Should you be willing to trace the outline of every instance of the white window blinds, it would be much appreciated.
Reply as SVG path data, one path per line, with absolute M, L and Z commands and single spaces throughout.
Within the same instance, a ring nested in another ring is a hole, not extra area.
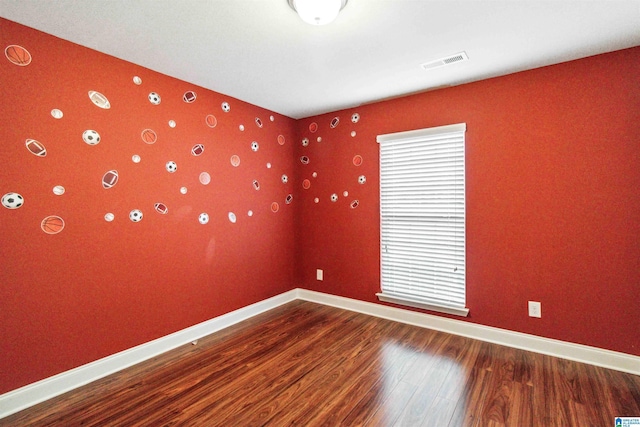
M 377 294 L 380 300 L 465 316 L 469 313 L 465 306 L 465 137 L 466 124 L 459 124 L 377 136 L 380 146 L 381 247 L 381 293 Z

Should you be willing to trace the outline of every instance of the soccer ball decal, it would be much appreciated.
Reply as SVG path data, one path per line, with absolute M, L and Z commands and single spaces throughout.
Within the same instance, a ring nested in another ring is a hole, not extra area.
M 11 193 L 7 193 L 2 197 L 1 202 L 3 206 L 9 209 L 15 209 L 19 208 L 23 205 L 24 201 L 23 197 L 17 193 L 9 192 Z
M 229 112 L 230 110 L 230 106 L 228 102 L 223 102 L 221 105 L 222 110 L 225 112 Z
M 366 178 L 365 175 L 360 175 L 358 178 L 358 183 L 360 184 L 364 184 L 366 182 Z
M 209 221 L 209 215 L 206 213 L 201 213 L 198 218 L 200 224 L 207 224 Z
M 334 192 L 331 196 L 331 200 L 332 202 L 336 202 L 338 199 L 338 195 L 335 193 Z
M 173 173 L 177 171 L 177 164 L 173 161 L 168 161 L 165 166 L 167 171 L 171 173 Z
M 358 113 L 354 113 L 351 117 L 352 124 L 353 123 L 357 123 L 360 119 L 360 115 Z
M 251 143 L 251 147 L 252 151 L 257 152 L 259 148 L 259 146 L 258 142 L 254 141 Z
M 309 139 L 307 138 L 303 138 L 302 143 L 303 146 L 305 147 L 309 145 Z
M 139 210 L 137 209 L 135 209 L 131 211 L 130 210 L 129 217 L 132 222 L 139 222 L 141 221 L 143 217 L 143 213 Z
M 86 143 L 90 145 L 95 145 L 99 143 L 100 141 L 100 135 L 94 130 L 86 130 L 85 132 L 84 130 L 82 137 L 85 143 Z
M 154 105 L 159 105 L 161 101 L 160 95 L 154 92 L 150 92 L 148 96 L 149 101 Z
M 288 176 L 285 174 L 283 174 L 281 178 L 281 179 L 283 183 L 287 183 L 288 181 Z

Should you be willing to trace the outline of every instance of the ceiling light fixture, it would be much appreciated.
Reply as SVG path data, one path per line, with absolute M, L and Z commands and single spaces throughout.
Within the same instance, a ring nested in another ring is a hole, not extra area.
M 313 25 L 325 25 L 334 21 L 340 12 L 345 6 L 348 0 L 288 0 L 290 7 L 297 12 L 300 17 L 303 21 Z

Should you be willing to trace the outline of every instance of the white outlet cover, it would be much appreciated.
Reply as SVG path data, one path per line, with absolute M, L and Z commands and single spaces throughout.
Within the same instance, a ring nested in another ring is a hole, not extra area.
M 528 306 L 529 316 L 532 317 L 541 318 L 541 303 L 539 302 L 534 301 L 530 301 L 528 302 Z
M 317 269 L 317 279 L 318 281 L 322 281 L 323 279 L 323 270 L 321 269 Z

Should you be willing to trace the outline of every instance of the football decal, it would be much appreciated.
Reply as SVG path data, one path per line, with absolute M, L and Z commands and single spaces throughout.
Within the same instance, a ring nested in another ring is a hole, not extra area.
M 151 129 L 144 129 L 141 133 L 141 137 L 143 141 L 147 144 L 154 144 L 157 140 L 157 136 L 156 132 Z
M 272 202 L 271 207 L 271 211 L 275 213 L 278 212 L 279 208 L 279 204 L 276 202 Z
M 331 120 L 330 127 L 333 129 L 337 127 L 340 121 L 339 117 L 335 117 Z
M 291 203 L 293 200 L 293 196 L 292 194 L 288 194 L 286 197 L 285 202 L 287 204 L 291 204 Z
M 260 190 L 260 184 L 258 180 L 253 180 L 252 184 L 254 189 L 256 190 Z
M 37 156 L 42 157 L 46 156 L 47 152 L 46 149 L 43 144 L 38 141 L 31 139 L 27 139 L 25 143 L 27 149 L 33 154 Z
M 130 210 L 129 217 L 132 222 L 139 222 L 141 221 L 143 217 L 143 213 L 138 209 L 135 209 L 131 211 Z
M 197 144 L 193 146 L 191 150 L 191 154 L 194 156 L 199 156 L 203 153 L 205 148 L 203 144 Z
M 103 109 L 110 109 L 110 104 L 107 98 L 102 94 L 96 91 L 89 91 L 88 94 L 90 99 L 93 103 L 95 105 Z
M 166 170 L 171 173 L 173 173 L 177 171 L 177 164 L 173 161 L 168 161 L 165 165 Z
M 240 165 L 240 157 L 237 155 L 232 155 L 230 159 L 232 166 L 237 167 Z
M 168 208 L 164 203 L 160 203 L 159 201 L 159 203 L 155 203 L 154 208 L 158 213 L 163 214 L 163 215 L 168 213 Z
M 21 66 L 26 66 L 31 63 L 32 57 L 30 53 L 26 49 L 21 46 L 17 45 L 10 45 L 5 48 L 5 55 L 10 62 L 16 65 Z
M 350 204 L 350 207 L 353 209 L 357 208 L 359 205 L 359 200 L 355 199 L 357 200 L 353 200 Z
M 155 105 L 159 105 L 161 101 L 161 98 L 159 94 L 155 92 L 151 92 L 150 94 L 149 92 L 148 98 L 151 104 Z
M 53 193 L 56 195 L 61 195 L 65 193 L 65 189 L 64 187 L 60 185 L 57 185 L 53 187 Z
M 211 182 L 211 178 L 209 173 L 205 172 L 202 172 L 199 176 L 199 180 L 201 184 L 206 185 L 207 185 Z
M 21 207 L 24 203 L 23 196 L 17 193 L 11 192 L 4 195 L 1 200 L 2 205 L 8 209 L 17 209 Z
M 183 101 L 186 103 L 193 103 L 196 99 L 197 96 L 195 92 L 191 91 L 188 91 L 184 93 L 183 97 Z
M 256 125 L 260 128 L 264 127 L 263 126 L 263 124 L 260 118 L 256 117 L 255 120 Z
M 354 156 L 352 161 L 355 166 L 361 166 L 363 162 L 363 159 L 361 155 L 358 155 Z
M 57 109 L 52 109 L 51 112 L 51 116 L 56 119 L 60 119 L 63 117 L 63 113 L 61 110 Z
M 100 135 L 94 130 L 85 130 L 82 135 L 82 140 L 89 145 L 97 145 L 100 141 Z
M 102 180 L 102 184 L 103 188 L 107 189 L 111 188 L 116 185 L 117 182 L 119 177 L 118 172 L 115 170 L 110 170 L 103 175 Z
M 279 145 L 284 145 L 285 143 L 285 137 L 282 135 L 278 135 L 277 140 Z
M 215 116 L 211 114 L 210 114 L 205 117 L 205 122 L 207 126 L 211 128 L 215 128 L 217 124 L 217 120 Z
M 237 218 L 236 217 L 235 213 L 231 212 L 228 213 L 228 218 L 231 223 L 236 223 Z
M 309 130 L 311 133 L 315 133 L 318 129 L 318 126 L 316 122 L 312 122 L 309 126 Z
M 198 219 L 200 223 L 201 224 L 207 224 L 209 221 L 209 215 L 206 213 L 200 213 Z
M 64 221 L 61 217 L 57 216 L 48 216 L 42 220 L 41 224 L 41 228 L 45 233 L 50 234 L 56 234 L 62 231 L 65 225 Z

